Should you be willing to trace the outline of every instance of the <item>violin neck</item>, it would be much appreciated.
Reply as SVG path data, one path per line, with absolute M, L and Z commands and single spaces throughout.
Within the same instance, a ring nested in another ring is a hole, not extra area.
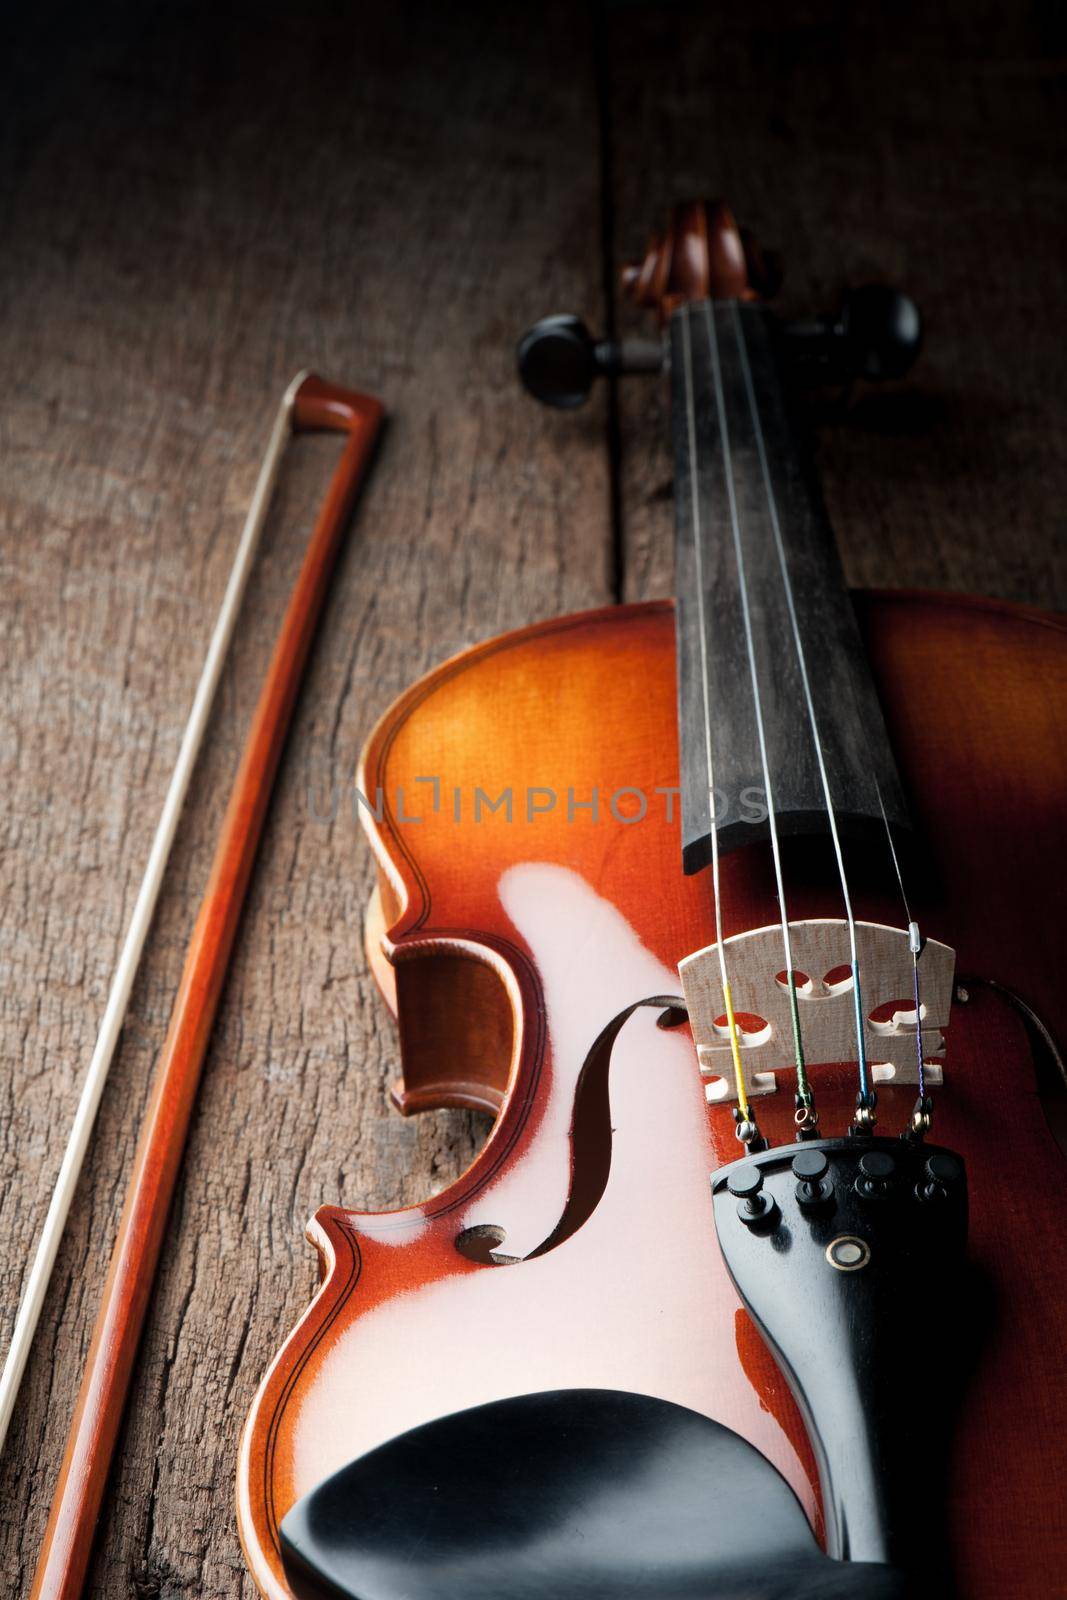
M 675 479 L 677 627 L 681 806 L 685 871 L 696 872 L 710 859 L 709 740 L 719 848 L 724 851 L 767 835 L 768 786 L 780 834 L 826 832 L 828 787 L 841 832 L 903 831 L 908 825 L 900 782 L 811 459 L 791 418 L 774 320 L 763 307 L 731 301 L 686 303 L 673 314 L 670 331 Z

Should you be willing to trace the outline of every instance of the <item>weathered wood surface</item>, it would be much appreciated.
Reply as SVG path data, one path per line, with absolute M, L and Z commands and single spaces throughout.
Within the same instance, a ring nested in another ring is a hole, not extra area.
M 1061 509 L 1067 495 L 1059 285 L 1064 213 L 1060 48 L 1024 8 L 947 6 L 879 24 L 874 8 L 810 5 L 779 32 L 765 11 L 623 7 L 600 22 L 572 6 L 466 7 L 187 6 L 42 7 L 5 26 L 8 123 L 0 156 L 3 650 L 0 899 L 0 1337 L 6 1341 L 277 395 L 303 363 L 382 395 L 394 421 L 338 577 L 281 780 L 211 1055 L 93 1573 L 98 1596 L 249 1596 L 230 1510 L 236 1437 L 255 1383 L 315 1281 L 302 1224 L 321 1199 L 389 1207 L 448 1181 L 474 1151 L 479 1128 L 464 1116 L 399 1120 L 385 1105 L 396 1046 L 359 949 L 370 863 L 347 811 L 316 821 L 333 781 L 347 783 L 370 720 L 410 679 L 460 645 L 537 616 L 605 601 L 612 591 L 611 453 L 603 394 L 580 417 L 546 415 L 514 392 L 511 344 L 522 326 L 547 309 L 573 307 L 603 325 L 602 204 L 615 260 L 641 247 L 648 222 L 676 196 L 720 189 L 789 262 L 786 306 L 825 305 L 843 282 L 884 274 L 911 287 L 929 312 L 930 339 L 912 398 L 866 398 L 842 424 L 819 420 L 827 496 L 851 577 L 863 583 L 933 583 L 1067 605 Z M 176 852 L 0 1478 L 0 1587 L 21 1594 L 32 1571 L 139 1121 L 242 736 L 334 445 L 304 441 L 292 455 Z M 634 381 L 621 391 L 624 584 L 631 595 L 670 589 L 669 454 L 659 387 Z
M 765 246 L 781 251 L 786 271 L 779 307 L 792 316 L 833 309 L 843 286 L 881 280 L 907 288 L 926 318 L 926 348 L 904 392 L 868 392 L 845 418 L 815 417 L 823 491 L 852 584 L 952 588 L 1067 608 L 1067 550 L 1063 511 L 1067 474 L 1067 378 L 1056 353 L 1063 340 L 1060 282 L 1067 250 L 1063 32 L 1040 5 L 945 0 L 903 8 L 829 0 L 755 7 L 641 7 L 616 16 L 607 57 L 613 182 L 613 248 L 619 262 L 643 253 L 648 218 L 696 192 L 722 193 Z M 620 391 L 628 595 L 669 593 L 672 558 L 664 536 L 671 469 L 662 392 L 633 382 Z M 620 327 L 630 326 L 635 313 L 621 306 Z
M 307 789 L 348 783 L 370 722 L 412 678 L 456 648 L 526 620 L 608 599 L 603 417 L 593 410 L 558 450 L 555 422 L 515 391 L 513 337 L 549 301 L 599 308 L 597 149 L 588 134 L 591 53 L 585 20 L 568 9 L 522 13 L 488 5 L 389 9 L 353 24 L 334 8 L 146 11 L 53 65 L 63 84 L 8 171 L 5 287 L 3 1078 L 2 1267 L 5 1335 L 50 1191 L 79 1084 L 269 426 L 283 383 L 303 364 L 385 397 L 393 419 L 335 586 L 270 821 L 212 1051 L 134 1393 L 91 1589 L 100 1596 L 248 1594 L 231 1511 L 237 1435 L 257 1380 L 311 1294 L 315 1273 L 303 1223 L 323 1199 L 389 1207 L 446 1181 L 475 1148 L 470 1118 L 398 1119 L 385 1098 L 397 1070 L 394 1036 L 364 968 L 360 930 L 372 872 L 348 808 L 330 825 L 313 820 Z M 294 448 L 171 871 L 4 1465 L 0 1590 L 24 1593 L 32 1570 L 145 1096 L 247 720 L 336 444 L 306 441 Z

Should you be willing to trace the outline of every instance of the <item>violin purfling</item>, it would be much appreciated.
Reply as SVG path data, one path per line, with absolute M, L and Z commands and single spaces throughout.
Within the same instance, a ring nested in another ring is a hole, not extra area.
M 494 1115 L 484 1148 L 459 1180 L 419 1204 L 381 1214 L 324 1204 L 309 1224 L 322 1284 L 262 1382 L 243 1433 L 238 1473 L 238 1525 L 253 1579 L 268 1600 L 490 1600 L 961 1596 L 963 1600 L 1048 1600 L 1067 1572 L 1067 1524 L 1060 1501 L 1067 1405 L 1064 1151 L 1051 1124 L 1067 1027 L 1062 936 L 1067 628 L 1044 612 L 953 595 L 846 590 L 804 432 L 804 388 L 901 379 L 920 348 L 921 322 L 908 297 L 873 285 L 855 292 L 833 316 L 787 327 L 766 306 L 774 270 L 721 203 L 681 205 L 624 283 L 659 320 L 656 337 L 602 342 L 573 317 L 550 317 L 522 338 L 519 370 L 534 396 L 565 409 L 581 403 L 595 377 L 662 370 L 672 398 L 677 595 L 544 621 L 469 649 L 408 689 L 369 735 L 356 781 L 379 874 L 365 929 L 368 958 L 400 1032 L 399 1111 L 471 1106 Z

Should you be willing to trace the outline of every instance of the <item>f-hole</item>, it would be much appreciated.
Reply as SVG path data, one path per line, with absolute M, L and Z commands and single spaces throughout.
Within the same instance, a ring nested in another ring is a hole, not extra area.
M 689 1020 L 684 1000 L 677 996 L 653 996 L 633 1003 L 612 1019 L 598 1035 L 583 1064 L 576 1084 L 571 1129 L 571 1187 L 559 1222 L 542 1244 L 521 1259 L 530 1260 L 549 1252 L 579 1230 L 593 1213 L 603 1196 L 610 1172 L 612 1148 L 609 1090 L 610 1060 L 615 1041 L 627 1020 L 642 1006 L 659 1010 L 658 1026 L 669 1029 Z M 498 1251 L 506 1236 L 506 1229 L 494 1224 L 478 1224 L 462 1230 L 455 1238 L 455 1248 L 470 1261 L 492 1266 L 513 1264 L 520 1259 Z
M 571 1133 L 572 1171 L 571 1186 L 564 1209 L 554 1230 L 526 1259 L 542 1256 L 577 1232 L 591 1216 L 604 1194 L 610 1172 L 612 1143 L 609 1091 L 610 1062 L 614 1044 L 623 1026 L 638 1008 L 649 1007 L 660 1010 L 659 1025 L 670 1028 L 680 1025 L 688 1016 L 683 998 L 676 996 L 653 996 L 633 1003 L 610 1021 L 597 1037 L 584 1062 L 576 1086 Z

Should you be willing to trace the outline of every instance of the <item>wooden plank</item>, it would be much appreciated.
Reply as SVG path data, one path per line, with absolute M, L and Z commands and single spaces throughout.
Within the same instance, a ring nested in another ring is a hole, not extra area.
M 449 1179 L 476 1144 L 473 1122 L 439 1115 L 403 1124 L 385 1106 L 396 1048 L 358 949 L 370 867 L 349 815 L 315 822 L 309 797 L 349 773 L 370 718 L 417 673 L 458 645 L 541 614 L 601 601 L 609 592 L 603 396 L 579 418 L 546 414 L 514 393 L 510 347 L 521 326 L 549 309 L 573 307 L 602 325 L 596 137 L 590 43 L 578 8 L 402 5 L 357 20 L 327 5 L 70 8 L 60 0 L 6 25 L 7 120 L 0 161 L 4 485 L 0 485 L 3 655 L 0 1055 L 2 1336 L 9 1326 L 278 391 L 303 361 L 382 393 L 395 419 L 338 585 L 293 741 L 208 1071 L 92 1589 L 101 1595 L 250 1594 L 231 1528 L 235 1437 L 256 1378 L 309 1294 L 314 1270 L 300 1230 L 319 1199 L 395 1205 Z M 1054 43 L 1021 8 L 942 4 L 907 19 L 812 0 L 800 13 L 621 7 L 609 16 L 606 65 L 616 257 L 640 250 L 647 227 L 676 196 L 719 189 L 788 261 L 786 310 L 829 306 L 840 284 L 884 275 L 915 291 L 928 316 L 929 344 L 908 395 L 865 398 L 842 424 L 815 417 L 828 500 L 853 582 L 924 582 L 1067 605 L 1063 540 L 1065 378 L 1056 363 L 1065 181 Z M 177 854 L 0 1481 L 0 1573 L 7 1593 L 25 1589 L 43 1523 L 152 1060 L 160 1043 L 235 757 L 332 447 L 308 442 L 293 459 Z M 629 593 L 670 590 L 670 459 L 661 388 L 635 379 L 621 388 Z
M 236 9 L 113 7 L 105 24 L 22 17 L 8 60 L 23 111 L 0 173 L 6 231 L 0 359 L 7 469 L 0 497 L 5 595 L 0 1058 L 2 1300 L 5 1337 L 62 1149 L 72 1108 L 278 394 L 304 363 L 383 396 L 393 420 L 337 582 L 289 749 L 206 1073 L 91 1584 L 95 1595 L 250 1595 L 234 1531 L 231 1496 L 237 1436 L 256 1381 L 313 1290 L 314 1266 L 302 1225 L 321 1200 L 395 1206 L 450 1180 L 481 1136 L 476 1119 L 435 1114 L 404 1123 L 385 1103 L 397 1070 L 395 1037 L 363 963 L 360 928 L 372 871 L 348 806 L 320 821 L 331 784 L 347 785 L 372 718 L 415 676 L 461 645 L 534 618 L 609 598 L 608 488 L 602 398 L 577 426 L 528 403 L 513 383 L 513 341 L 524 325 L 556 302 L 597 311 L 601 284 L 591 40 L 574 8 L 401 5 L 358 17 L 325 5 Z M 11 1436 L 0 1484 L 0 1587 L 24 1593 L 34 1563 L 140 1116 L 236 758 L 281 611 L 337 446 L 306 440 L 292 455 L 186 819 Z
M 832 309 L 843 286 L 882 279 L 907 288 L 926 317 L 927 345 L 912 377 L 899 392 L 867 392 L 843 418 L 812 412 L 827 504 L 852 584 L 920 585 L 996 595 L 1057 608 L 1067 607 L 1067 554 L 1062 510 L 1067 494 L 1067 375 L 1057 358 L 1066 323 L 1059 283 L 1067 235 L 1067 175 L 1058 42 L 1029 6 L 946 0 L 909 11 L 809 0 L 807 4 L 748 7 L 647 6 L 613 10 L 606 47 L 615 265 L 643 252 L 645 236 L 678 198 L 724 194 L 765 245 L 782 251 L 787 275 L 779 305 L 788 316 Z M 629 597 L 672 592 L 669 446 L 664 389 L 636 377 L 620 385 L 623 508 Z M 641 325 L 631 309 L 619 307 L 621 330 Z

